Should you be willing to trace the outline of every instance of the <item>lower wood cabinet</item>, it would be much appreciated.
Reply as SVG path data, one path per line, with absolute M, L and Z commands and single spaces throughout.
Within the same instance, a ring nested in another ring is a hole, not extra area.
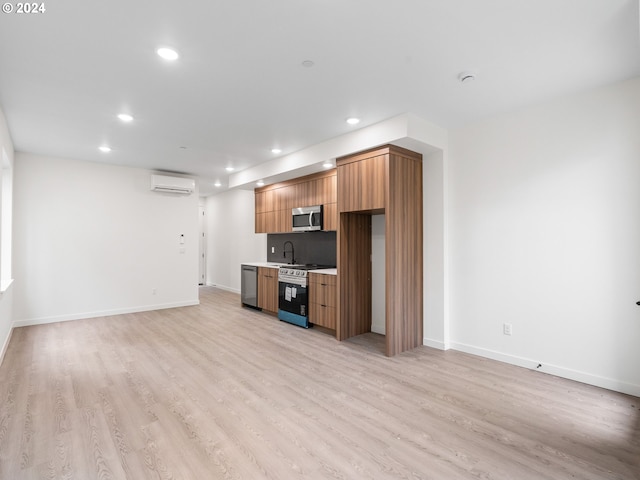
M 264 267 L 258 267 L 258 307 L 265 311 L 273 313 L 277 313 L 278 309 L 278 268 Z
M 335 330 L 336 326 L 336 275 L 324 274 L 309 272 L 309 322 L 316 325 Z

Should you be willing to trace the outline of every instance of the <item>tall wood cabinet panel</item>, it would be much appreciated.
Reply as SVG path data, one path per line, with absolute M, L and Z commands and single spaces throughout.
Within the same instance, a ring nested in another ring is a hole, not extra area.
M 255 189 L 255 233 L 286 233 L 292 231 L 291 218 L 291 208 L 319 205 L 324 205 L 324 230 L 336 230 L 338 225 L 337 216 L 337 190 L 336 169 L 331 170 Z
M 406 350 L 422 345 L 423 334 L 422 183 L 422 155 L 395 146 L 389 145 L 337 159 L 338 214 L 339 218 L 338 241 L 337 338 L 341 340 L 369 331 L 371 326 L 371 213 L 385 213 L 385 247 L 386 355 L 391 356 Z
M 388 170 L 388 198 L 385 210 L 385 218 L 386 240 L 385 262 L 386 280 L 386 346 L 388 355 L 393 355 L 416 347 L 423 344 L 423 250 L 422 159 L 401 150 L 390 154 Z
M 340 224 L 337 233 L 337 295 L 336 339 L 342 340 L 371 331 L 371 271 L 371 215 L 345 212 L 339 215 Z

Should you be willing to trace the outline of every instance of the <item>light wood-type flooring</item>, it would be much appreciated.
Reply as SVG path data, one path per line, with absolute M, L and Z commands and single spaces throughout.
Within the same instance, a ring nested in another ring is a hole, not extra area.
M 237 295 L 209 287 L 201 288 L 201 305 L 15 329 L 0 374 L 0 478 L 6 480 L 29 479 L 283 479 L 510 479 L 640 479 L 640 399 L 454 351 L 441 352 L 424 346 L 391 358 L 384 357 L 384 338 L 370 333 L 342 343 L 316 329 L 307 330 L 278 321 L 275 317 L 241 307 Z

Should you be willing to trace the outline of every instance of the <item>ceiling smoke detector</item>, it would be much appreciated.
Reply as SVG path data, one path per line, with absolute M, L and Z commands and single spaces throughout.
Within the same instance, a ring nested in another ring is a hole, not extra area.
M 476 76 L 476 74 L 471 72 L 463 72 L 459 74 L 458 78 L 461 83 L 469 83 L 475 80 Z

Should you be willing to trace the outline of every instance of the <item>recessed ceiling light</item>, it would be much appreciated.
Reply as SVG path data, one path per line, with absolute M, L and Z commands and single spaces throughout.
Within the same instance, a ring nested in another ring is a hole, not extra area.
M 132 121 L 133 119 L 134 118 L 130 115 L 125 113 L 122 113 L 117 115 L 117 117 L 122 121 L 127 123 Z
M 275 148 L 271 149 L 271 151 L 273 154 L 279 154 L 283 151 L 282 150 L 278 148 Z
M 105 145 L 98 147 L 101 152 L 106 153 L 110 152 L 111 150 L 112 149 L 108 146 Z
M 334 165 L 330 162 L 326 162 L 321 165 L 325 168 L 330 169 L 328 168 L 333 168 Z
M 221 182 L 220 181 L 216 181 L 214 184 L 215 187 L 219 187 L 221 186 Z
M 265 182 L 264 184 L 264 181 L 260 180 L 255 184 L 258 186 L 264 186 Z
M 165 47 L 162 47 L 157 49 L 157 54 L 162 58 L 169 61 L 173 61 L 179 58 L 179 54 L 174 49 Z
M 476 74 L 471 72 L 463 72 L 459 74 L 458 78 L 461 83 L 469 83 L 476 79 Z
M 234 170 L 234 167 L 229 166 L 224 169 L 229 172 L 230 172 Z
M 360 119 L 359 118 L 351 117 L 349 118 L 347 118 L 346 121 L 349 125 L 355 125 L 359 123 L 360 121 Z

